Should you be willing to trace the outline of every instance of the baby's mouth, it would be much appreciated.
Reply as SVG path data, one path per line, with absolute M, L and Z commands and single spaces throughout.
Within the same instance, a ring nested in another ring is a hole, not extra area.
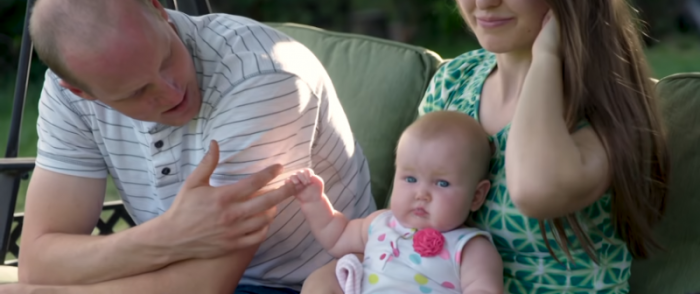
M 423 208 L 416 208 L 413 210 L 413 214 L 420 217 L 423 217 L 428 215 L 427 211 Z

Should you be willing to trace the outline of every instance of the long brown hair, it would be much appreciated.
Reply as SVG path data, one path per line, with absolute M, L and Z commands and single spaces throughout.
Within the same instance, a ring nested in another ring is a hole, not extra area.
M 561 54 L 563 62 L 563 75 L 566 118 L 570 131 L 582 119 L 586 119 L 602 140 L 609 158 L 612 177 L 612 219 L 616 232 L 626 243 L 634 258 L 647 258 L 652 248 L 662 248 L 653 237 L 652 227 L 659 222 L 666 206 L 669 159 L 661 117 L 650 74 L 643 50 L 639 21 L 636 17 L 636 11 L 624 0 L 546 0 L 561 25 Z M 559 219 L 549 220 L 556 241 L 570 259 L 569 241 L 564 232 L 564 223 L 567 222 L 588 255 L 597 262 L 592 241 L 583 231 L 575 215 L 570 215 Z M 540 220 L 540 227 L 550 254 L 555 257 L 546 236 L 544 222 Z

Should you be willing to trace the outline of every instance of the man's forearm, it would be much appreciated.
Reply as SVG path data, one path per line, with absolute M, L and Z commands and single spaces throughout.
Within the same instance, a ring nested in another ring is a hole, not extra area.
M 89 284 L 131 276 L 160 269 L 172 263 L 185 259 L 190 257 L 180 255 L 178 251 L 169 247 L 165 234 L 160 225 L 161 220 L 157 218 L 150 222 L 121 232 L 106 236 L 75 235 L 52 233 L 42 235 L 32 242 L 30 247 L 22 247 L 27 251 L 20 255 L 20 281 L 24 283 L 61 285 L 72 284 Z
M 68 286 L 30 286 L 30 290 L 23 293 L 52 294 L 120 294 L 124 293 L 173 294 L 189 294 L 193 293 L 210 294 L 229 294 L 234 292 L 247 266 L 252 259 L 259 246 L 256 246 L 214 259 L 191 259 L 175 263 L 156 271 L 135 276 L 88 285 Z

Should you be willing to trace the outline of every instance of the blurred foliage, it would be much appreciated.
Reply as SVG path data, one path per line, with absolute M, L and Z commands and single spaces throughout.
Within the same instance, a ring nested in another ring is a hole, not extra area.
M 210 0 L 213 12 L 221 12 L 242 15 L 258 20 L 281 22 L 293 22 L 307 24 L 319 27 L 332 28 L 338 30 L 348 30 L 350 12 L 352 0 L 237 0 L 233 1 L 229 0 Z
M 0 23 L 0 72 L 4 72 L 9 68 L 15 65 L 17 56 L 19 56 L 19 50 L 21 42 L 26 1 L 10 0 L 0 0 L 0 19 L 3 19 Z

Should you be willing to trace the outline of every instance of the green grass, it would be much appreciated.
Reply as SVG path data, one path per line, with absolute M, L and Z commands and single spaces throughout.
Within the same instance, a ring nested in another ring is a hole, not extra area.
M 659 45 L 647 50 L 646 55 L 655 77 L 662 78 L 675 73 L 686 72 L 700 72 L 700 41 L 697 40 L 697 35 L 691 36 L 674 36 L 666 38 L 661 41 Z
M 19 157 L 35 157 L 37 148 L 37 137 L 36 122 L 38 114 L 37 107 L 37 102 L 41 89 L 41 81 L 30 81 L 27 90 L 27 103 L 25 104 L 21 132 Z M 11 120 L 12 99 L 14 90 L 14 77 L 6 78 L 0 79 L 0 154 L 4 157 L 6 150 Z M 26 192 L 29 180 L 24 180 L 21 185 L 15 209 L 16 212 L 23 212 Z M 119 199 L 118 193 L 110 177 L 108 181 L 105 200 L 110 201 Z
M 661 44 L 647 50 L 647 56 L 655 77 L 660 78 L 678 72 L 700 71 L 700 41 L 687 37 L 674 37 L 667 40 L 662 40 Z M 28 87 L 28 102 L 25 106 L 25 114 L 23 119 L 20 145 L 21 147 L 20 156 L 33 157 L 36 153 L 36 140 L 37 136 L 35 127 L 37 115 L 37 102 L 41 87 L 41 81 L 31 81 Z M 3 156 L 9 131 L 14 82 L 13 77 L 0 80 L 0 130 L 0 151 Z M 467 36 L 462 39 L 433 42 L 417 42 L 417 44 L 435 51 L 444 58 L 452 58 L 464 52 L 477 48 L 477 44 Z M 26 192 L 27 181 L 23 181 L 17 202 L 16 211 L 23 211 L 24 205 L 24 196 Z M 118 194 L 110 180 L 106 194 L 106 200 L 118 200 Z

